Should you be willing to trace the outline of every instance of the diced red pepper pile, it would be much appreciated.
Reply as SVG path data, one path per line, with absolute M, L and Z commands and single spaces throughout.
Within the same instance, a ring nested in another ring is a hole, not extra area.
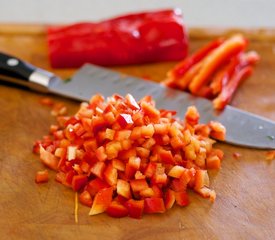
M 238 87 L 242 82 L 244 80 L 252 74 L 254 66 L 259 60 L 259 56 L 255 51 L 245 52 L 248 45 L 247 39 L 242 34 L 238 34 L 226 39 L 217 39 L 209 43 L 179 63 L 171 70 L 167 74 L 168 78 L 164 82 L 165 85 L 178 89 L 191 92 L 193 94 L 214 100 L 213 101 L 214 108 L 221 111 L 231 100 Z
M 225 129 L 219 122 L 211 122 L 207 124 L 199 124 L 199 113 L 194 106 L 188 107 L 184 120 L 176 119 L 174 111 L 157 109 L 153 100 L 150 96 L 146 96 L 138 102 L 129 94 L 124 97 L 117 95 L 105 99 L 100 95 L 93 96 L 88 103 L 82 103 L 75 116 L 57 116 L 58 124 L 50 127 L 52 133 L 34 144 L 33 151 L 40 155 L 41 161 L 50 168 L 57 171 L 56 180 L 61 183 L 79 193 L 79 199 L 81 203 L 90 207 L 90 216 L 104 212 L 113 217 L 122 217 L 129 216 L 133 218 L 141 218 L 144 213 L 162 213 L 176 205 L 185 206 L 189 203 L 187 189 L 191 189 L 214 202 L 216 196 L 215 191 L 209 188 L 208 169 L 219 169 L 223 155 L 222 151 L 213 147 L 215 141 L 211 137 L 222 140 L 225 138 Z

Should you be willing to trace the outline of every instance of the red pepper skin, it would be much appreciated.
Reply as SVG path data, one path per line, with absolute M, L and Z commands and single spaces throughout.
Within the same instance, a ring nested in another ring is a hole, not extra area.
M 188 51 L 188 39 L 185 27 L 183 24 L 182 15 L 179 9 L 169 9 L 158 11 L 137 13 L 126 15 L 95 23 L 88 23 L 84 22 L 67 26 L 55 27 L 53 26 L 48 28 L 48 38 L 49 54 L 51 65 L 56 68 L 75 67 L 79 67 L 87 62 L 100 65 L 107 66 L 135 64 L 163 61 L 180 60 L 186 56 Z

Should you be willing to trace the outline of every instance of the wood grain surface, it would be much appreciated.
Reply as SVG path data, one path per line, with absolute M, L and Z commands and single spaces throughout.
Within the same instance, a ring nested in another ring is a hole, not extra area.
M 40 105 L 39 101 L 43 95 L 23 89 L 18 89 L 11 86 L 0 84 L 0 239 L 112 239 L 152 240 L 167 239 L 275 239 L 275 161 L 265 161 L 265 151 L 241 148 L 224 144 L 218 144 L 225 153 L 221 171 L 210 171 L 211 187 L 216 190 L 217 198 L 214 204 L 190 191 L 191 204 L 184 208 L 175 207 L 164 214 L 145 215 L 141 220 L 127 218 L 119 219 L 114 219 L 103 214 L 92 217 L 88 216 L 89 208 L 79 205 L 79 222 L 75 224 L 74 215 L 74 192 L 54 181 L 54 173 L 50 172 L 50 181 L 46 184 L 37 185 L 34 181 L 35 172 L 44 168 L 36 155 L 32 154 L 32 144 L 37 139 L 48 133 L 49 125 L 55 121 L 48 108 Z M 254 32 L 249 48 L 256 50 L 261 56 L 261 60 L 256 69 L 254 75 L 245 82 L 239 89 L 231 105 L 260 115 L 275 120 L 275 44 L 272 37 L 264 38 Z M 29 61 L 38 66 L 53 71 L 62 77 L 69 77 L 75 70 L 57 70 L 51 69 L 48 62 L 44 26 L 32 26 L 0 25 L 0 50 L 12 54 Z M 116 70 L 138 76 L 148 77 L 156 81 L 164 80 L 166 71 L 175 63 L 159 63 L 140 66 L 117 67 Z M 201 46 L 212 37 L 207 36 L 207 31 L 190 31 L 191 35 L 190 39 L 191 51 Z M 78 107 L 80 103 L 54 96 L 55 100 L 65 102 L 72 114 Z M 232 156 L 236 151 L 242 156 L 237 160 Z

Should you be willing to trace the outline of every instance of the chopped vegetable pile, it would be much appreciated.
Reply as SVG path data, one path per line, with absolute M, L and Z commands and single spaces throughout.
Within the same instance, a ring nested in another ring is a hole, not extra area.
M 221 110 L 231 101 L 234 94 L 241 82 L 252 74 L 254 66 L 259 60 L 259 56 L 255 51 L 250 51 L 245 53 L 248 43 L 247 39 L 242 34 L 238 34 L 226 39 L 217 39 L 209 43 L 190 56 L 186 58 L 178 64 L 171 70 L 167 73 L 167 78 L 164 82 L 165 85 L 178 89 L 190 92 L 195 95 L 204 97 L 213 100 L 214 109 Z
M 58 124 L 50 127 L 51 134 L 38 141 L 34 144 L 33 151 L 40 155 L 41 161 L 50 168 L 56 171 L 56 180 L 66 186 L 79 193 L 79 201 L 90 208 L 89 214 L 93 215 L 105 212 L 112 217 L 122 217 L 129 216 L 133 218 L 141 218 L 143 214 L 152 213 L 162 213 L 171 208 L 176 204 L 180 206 L 187 206 L 189 202 L 187 189 L 191 189 L 214 202 L 216 195 L 215 191 L 209 188 L 208 169 L 219 169 L 223 155 L 222 150 L 212 147 L 215 142 L 212 138 L 223 140 L 225 136 L 225 129 L 219 122 L 211 122 L 207 124 L 199 124 L 199 113 L 194 106 L 188 107 L 184 120 L 176 119 L 174 111 L 157 109 L 153 100 L 150 96 L 146 96 L 138 102 L 128 93 L 125 97 L 114 95 L 105 100 L 101 95 L 94 95 L 88 103 L 84 102 L 74 116 L 57 116 Z M 47 180 L 47 176 L 43 176 L 38 182 Z

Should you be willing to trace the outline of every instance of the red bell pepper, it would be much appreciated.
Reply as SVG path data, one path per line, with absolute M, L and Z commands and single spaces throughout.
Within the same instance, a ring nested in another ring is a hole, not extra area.
M 87 62 L 95 64 L 107 66 L 116 65 L 137 64 L 160 61 L 179 60 L 183 59 L 187 55 L 188 47 L 188 42 L 186 30 L 183 24 L 182 15 L 180 9 L 168 9 L 159 11 L 135 13 L 122 16 L 98 22 L 90 23 L 86 22 L 74 24 L 67 26 L 52 26 L 48 28 L 48 35 L 49 56 L 52 67 L 60 68 L 69 67 L 78 67 Z

